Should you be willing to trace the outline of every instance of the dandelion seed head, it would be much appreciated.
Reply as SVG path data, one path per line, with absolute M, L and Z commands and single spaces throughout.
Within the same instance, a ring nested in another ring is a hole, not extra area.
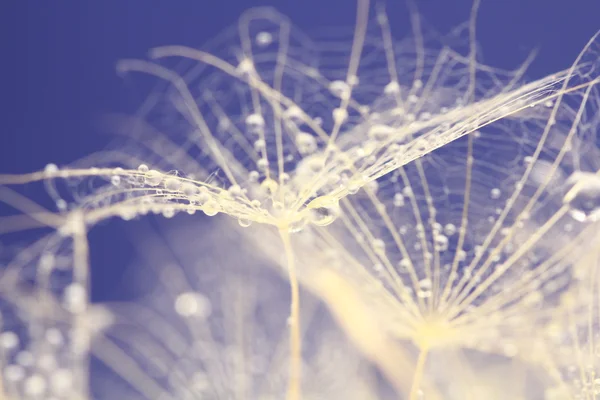
M 322 235 L 326 247 L 333 247 L 348 266 L 341 273 L 360 287 L 371 279 L 368 303 L 372 302 L 374 314 L 380 312 L 393 335 L 414 341 L 418 348 L 467 347 L 514 357 L 522 350 L 518 338 L 526 331 L 532 332 L 552 320 L 551 310 L 561 307 L 570 292 L 578 288 L 582 278 L 577 265 L 583 254 L 592 249 L 597 238 L 597 184 L 599 154 L 597 138 L 597 89 L 592 86 L 565 96 L 552 103 L 552 108 L 535 106 L 521 114 L 477 130 L 477 134 L 458 139 L 375 181 L 377 187 L 370 188 L 350 179 L 345 181 L 350 196 L 342 201 L 342 221 L 332 233 Z M 355 270 L 370 271 L 371 277 Z M 432 117 L 421 114 L 421 121 Z M 397 315 L 389 309 L 384 304 L 396 309 Z M 569 79 L 579 80 L 578 74 Z
M 421 32 L 408 41 L 393 41 L 384 10 L 371 22 L 366 1 L 359 1 L 355 31 L 343 42 L 335 37 L 320 41 L 297 30 L 287 18 L 269 7 L 250 10 L 218 41 L 201 49 L 171 46 L 152 49 L 147 60 L 121 60 L 116 67 L 120 74 L 144 73 L 161 82 L 134 117 L 115 117 L 113 126 L 128 142 L 65 167 L 49 163 L 42 171 L 17 177 L 0 176 L 0 184 L 42 182 L 52 202 L 52 212 L 1 186 L 0 199 L 27 215 L 8 216 L 8 231 L 44 227 L 53 230 L 8 261 L 0 279 L 0 352 L 4 389 L 20 398 L 88 398 L 89 353 L 115 373 L 102 378 L 145 398 L 279 398 L 284 391 L 306 398 L 373 398 L 373 387 L 387 380 L 400 393 L 406 387 L 405 371 L 416 370 L 407 399 L 428 398 L 438 384 L 456 399 L 466 395 L 442 379 L 423 380 L 428 352 L 473 350 L 507 359 L 521 358 L 532 342 L 527 338 L 542 331 L 549 336 L 530 358 L 541 364 L 568 355 L 547 374 L 561 383 L 547 390 L 546 396 L 596 396 L 599 388 L 590 329 L 597 324 L 582 311 L 594 296 L 580 289 L 594 276 L 587 257 L 597 241 L 600 212 L 597 54 L 591 41 L 569 70 L 526 84 L 522 78 L 529 60 L 512 72 L 481 65 L 474 40 L 475 23 L 442 37 Z M 152 213 L 170 220 L 183 211 L 199 222 L 222 213 L 232 217 L 241 238 L 262 233 L 248 242 L 186 229 L 162 248 L 151 239 L 140 245 L 157 282 L 149 295 L 115 308 L 90 305 L 88 229 L 115 216 L 127 221 Z M 263 224 L 277 227 L 286 257 L 265 230 Z M 580 335 L 592 351 L 582 357 L 572 350 Z M 447 46 L 469 36 L 468 51 Z M 302 291 L 302 309 L 298 311 L 298 280 L 313 294 Z M 264 264 L 286 268 L 289 282 Z M 403 350 L 408 341 L 420 352 L 411 366 L 412 352 Z M 575 321 L 556 326 L 565 313 Z M 348 338 L 331 321 L 332 314 Z M 474 396 L 493 398 L 484 390 Z M 421 28 L 413 13 L 415 33 Z M 561 344 L 548 352 L 548 342 Z
M 149 74 L 163 83 L 161 90 L 155 92 L 136 118 L 120 118 L 114 122 L 117 129 L 135 138 L 126 150 L 149 160 L 127 168 L 117 167 L 109 178 L 114 188 L 97 189 L 83 201 L 87 208 L 103 208 L 97 219 L 117 215 L 128 220 L 151 212 L 170 217 L 181 211 L 203 210 L 206 215 L 227 214 L 239 219 L 282 227 L 309 224 L 316 220 L 309 204 L 320 197 L 341 199 L 370 184 L 373 191 L 378 178 L 432 150 L 478 129 L 489 121 L 511 113 L 541 96 L 558 90 L 564 74 L 521 87 L 516 83 L 523 70 L 499 71 L 470 60 L 433 39 L 417 44 L 412 39 L 395 42 L 388 39 L 389 27 L 360 15 L 356 29 L 365 33 L 360 53 L 347 43 L 334 46 L 329 42 L 311 38 L 296 29 L 286 17 L 271 9 L 262 8 L 243 14 L 236 28 L 225 33 L 219 45 L 200 50 L 175 46 L 151 50 L 151 60 L 124 60 L 118 64 L 119 71 Z M 452 74 L 463 73 L 470 63 L 476 80 L 473 84 L 451 79 Z M 108 176 L 101 167 L 88 176 Z M 66 177 L 75 177 L 77 171 L 60 171 Z M 59 207 L 65 210 L 68 205 L 61 197 Z M 195 192 L 204 189 L 201 200 Z M 502 85 L 510 82 L 512 92 Z M 241 189 L 232 194 L 231 187 Z

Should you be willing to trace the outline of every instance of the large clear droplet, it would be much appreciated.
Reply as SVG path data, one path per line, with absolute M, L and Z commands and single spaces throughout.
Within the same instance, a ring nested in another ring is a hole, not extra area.
M 145 183 L 150 186 L 158 186 L 162 181 L 163 177 L 161 173 L 155 170 L 150 170 L 146 173 L 145 178 Z
M 220 207 L 218 203 L 215 201 L 211 199 L 206 202 L 202 208 L 203 212 L 208 216 L 212 216 L 216 215 L 220 211 Z
M 310 211 L 310 219 L 313 224 L 319 226 L 326 226 L 334 222 L 341 213 L 338 199 L 328 196 L 322 196 L 315 199 L 308 204 L 307 207 Z
M 594 173 L 577 171 L 573 173 L 566 182 L 570 189 L 563 198 L 563 203 L 569 206 L 569 213 L 573 219 L 580 222 L 595 221 L 600 220 L 600 177 Z

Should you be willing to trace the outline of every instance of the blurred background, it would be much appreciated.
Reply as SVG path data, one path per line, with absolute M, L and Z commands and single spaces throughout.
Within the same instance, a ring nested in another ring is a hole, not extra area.
M 270 5 L 289 16 L 295 25 L 310 36 L 311 32 L 330 26 L 353 27 L 356 9 L 354 0 L 104 0 L 100 1 L 70 0 L 4 0 L 0 6 L 0 38 L 2 53 L 0 81 L 0 173 L 24 173 L 41 169 L 49 162 L 63 165 L 105 147 L 111 140 L 110 133 L 97 128 L 98 119 L 109 113 L 134 113 L 143 97 L 129 84 L 115 73 L 115 63 L 121 58 L 145 58 L 148 49 L 156 46 L 174 44 L 198 47 L 225 29 L 233 26 L 242 12 L 251 6 Z M 516 68 L 534 48 L 539 52 L 527 75 L 527 79 L 535 79 L 568 67 L 588 40 L 600 27 L 600 0 L 481 0 L 478 22 L 478 40 L 483 50 L 479 60 L 499 68 Z M 93 298 L 98 300 L 121 296 L 115 288 L 122 279 L 124 267 L 132 257 L 131 232 L 148 227 L 148 222 L 111 221 L 94 228 L 90 233 L 93 274 Z M 442 35 L 469 18 L 472 0 L 415 0 L 423 19 Z M 395 38 L 403 38 L 410 34 L 409 14 L 403 0 L 392 0 L 386 5 Z

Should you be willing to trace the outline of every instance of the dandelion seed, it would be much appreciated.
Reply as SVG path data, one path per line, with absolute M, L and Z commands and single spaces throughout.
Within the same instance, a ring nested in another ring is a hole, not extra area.
M 152 61 L 126 59 L 118 64 L 119 73 L 143 72 L 169 84 L 162 93 L 154 93 L 135 118 L 121 120 L 121 131 L 133 134 L 138 145 L 104 153 L 106 166 L 61 168 L 49 163 L 42 172 L 19 176 L 0 176 L 2 185 L 42 181 L 61 215 L 55 215 L 7 190 L 0 197 L 29 217 L 10 219 L 12 229 L 48 227 L 57 231 L 8 266 L 13 276 L 39 288 L 70 325 L 68 334 L 47 314 L 33 343 L 49 342 L 38 348 L 4 332 L 0 338 L 6 350 L 18 351 L 3 370 L 8 390 L 20 397 L 86 398 L 87 341 L 112 322 L 110 318 L 96 327 L 90 318 L 86 232 L 93 225 L 117 215 L 126 221 L 152 212 L 170 219 L 180 212 L 230 215 L 243 227 L 272 225 L 279 233 L 291 290 L 290 309 L 260 328 L 288 321 L 289 355 L 283 358 L 290 371 L 281 379 L 282 364 L 269 359 L 274 334 L 256 343 L 228 335 L 246 331 L 231 317 L 224 326 L 218 316 L 201 329 L 221 329 L 197 341 L 198 326 L 189 325 L 194 316 L 209 320 L 214 301 L 180 286 L 168 312 L 176 312 L 173 325 L 158 318 L 156 325 L 176 335 L 168 338 L 147 324 L 142 307 L 131 318 L 152 332 L 151 339 L 163 339 L 150 355 L 139 351 L 147 342 L 118 337 L 103 359 L 120 373 L 123 366 L 140 364 L 155 371 L 128 369 L 125 381 L 144 397 L 184 398 L 281 396 L 283 390 L 294 400 L 305 394 L 300 387 L 325 373 L 317 361 L 303 352 L 298 277 L 323 298 L 354 342 L 391 380 L 401 368 L 389 361 L 395 339 L 410 339 L 420 350 L 408 396 L 412 400 L 428 395 L 433 389 L 422 379 L 430 352 L 446 348 L 468 348 L 515 357 L 521 350 L 519 339 L 546 322 L 538 309 L 553 310 L 586 274 L 573 267 L 594 243 L 598 219 L 597 148 L 589 138 L 598 111 L 593 109 L 597 79 L 591 43 L 569 70 L 526 84 L 519 84 L 525 66 L 509 73 L 478 64 L 473 42 L 467 55 L 439 44 L 426 49 L 417 15 L 413 14 L 415 45 L 394 45 L 384 11 L 378 13 L 379 34 L 374 41 L 368 20 L 368 0 L 358 0 L 355 36 L 343 58 L 326 43 L 322 48 L 303 39 L 284 16 L 266 8 L 249 11 L 239 19 L 237 43 L 208 51 L 172 46 L 151 50 Z M 316 391 L 325 398 L 373 398 L 367 387 L 356 381 L 357 369 L 346 375 L 347 357 L 334 364 L 343 388 Z M 240 302 L 242 321 L 263 311 L 250 296 Z M 176 57 L 194 61 L 192 69 L 172 69 L 167 59 Z M 214 338 L 210 347 L 219 357 L 193 358 Z M 243 348 L 260 353 L 247 371 Z M 222 376 L 208 378 L 216 369 L 236 385 L 220 387 Z M 331 58 L 349 60 L 343 71 L 329 64 Z M 69 354 L 39 354 L 48 344 Z M 325 352 L 336 340 L 321 345 L 316 340 L 307 343 Z M 257 385 L 257 375 L 279 378 Z M 216 360 L 225 362 L 212 371 L 207 366 Z M 54 374 L 32 370 L 35 363 Z M 323 60 L 310 59 L 316 47 Z M 473 41 L 476 24 L 472 20 L 469 33 Z M 59 256 L 71 249 L 67 264 Z M 302 378 L 302 362 L 310 366 Z M 406 64 L 406 53 L 416 58 Z M 215 306 L 217 314 L 227 307 Z M 73 362 L 63 368 L 65 358 Z
M 561 299 L 576 290 L 580 278 L 577 265 L 596 246 L 598 230 L 596 214 L 596 179 L 600 171 L 598 143 L 591 139 L 600 120 L 597 116 L 597 87 L 591 85 L 556 99 L 552 109 L 544 111 L 541 120 L 523 129 L 519 115 L 481 129 L 475 145 L 474 136 L 463 137 L 399 169 L 398 180 L 385 176 L 377 180 L 379 188 L 376 193 L 365 190 L 348 197 L 341 203 L 340 226 L 330 232 L 316 231 L 323 246 L 348 262 L 342 273 L 359 294 L 364 286 L 372 288 L 361 300 L 371 305 L 368 313 L 381 316 L 381 322 L 395 338 L 411 340 L 420 351 L 410 396 L 413 400 L 425 372 L 426 359 L 447 349 L 472 349 L 514 358 L 527 351 L 528 339 L 548 323 L 548 314 L 560 310 Z M 328 295 L 325 288 L 314 282 L 333 310 L 342 310 L 344 301 Z M 399 191 L 406 203 L 401 213 L 385 205 L 397 203 Z M 524 171 L 520 162 L 525 147 L 531 158 Z M 573 219 L 582 223 L 566 233 L 562 226 Z M 338 311 L 348 330 L 352 331 L 351 318 Z M 304 264 L 316 263 L 307 256 Z M 447 230 L 448 236 L 441 235 L 442 227 Z M 504 135 L 507 130 L 514 134 L 510 138 Z M 585 139 L 576 147 L 569 144 Z M 576 72 L 569 79 L 579 79 Z M 361 336 L 356 326 L 353 334 Z M 587 47 L 581 55 L 593 50 Z M 316 282 L 320 275 L 314 271 Z

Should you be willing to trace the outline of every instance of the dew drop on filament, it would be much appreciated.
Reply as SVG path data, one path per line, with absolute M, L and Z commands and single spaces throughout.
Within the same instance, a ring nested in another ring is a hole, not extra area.
M 594 173 L 578 171 L 572 174 L 567 181 L 569 189 L 563 198 L 563 203 L 569 206 L 569 213 L 572 218 L 579 222 L 597 221 L 600 220 L 600 177 Z

